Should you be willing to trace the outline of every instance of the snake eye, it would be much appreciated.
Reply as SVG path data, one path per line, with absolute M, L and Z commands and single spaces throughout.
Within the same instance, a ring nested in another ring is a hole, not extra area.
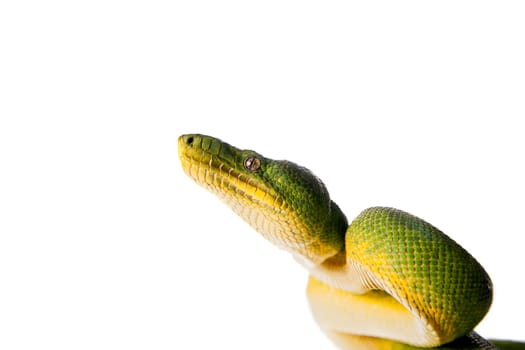
M 260 167 L 261 164 L 260 159 L 252 155 L 253 156 L 249 156 L 245 159 L 243 164 L 246 170 L 253 172 L 257 171 Z

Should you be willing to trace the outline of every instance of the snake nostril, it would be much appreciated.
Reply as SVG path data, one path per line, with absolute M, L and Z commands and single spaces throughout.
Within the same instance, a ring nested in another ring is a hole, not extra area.
M 186 143 L 189 147 L 190 146 L 192 145 L 194 140 L 193 136 L 191 136 L 187 138 Z

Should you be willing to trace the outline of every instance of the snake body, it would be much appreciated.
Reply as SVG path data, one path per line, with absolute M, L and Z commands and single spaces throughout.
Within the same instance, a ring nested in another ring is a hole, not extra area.
M 292 162 L 267 158 L 252 150 L 242 150 L 211 136 L 193 134 L 180 136 L 178 142 L 180 160 L 184 171 L 189 177 L 215 194 L 256 230 L 275 245 L 290 252 L 310 273 L 307 295 L 314 318 L 328 337 L 342 349 L 414 349 L 422 347 L 440 347 L 452 349 L 496 349 L 495 345 L 472 331 L 489 310 L 492 300 L 492 283 L 484 268 L 464 249 L 437 228 L 417 217 L 398 209 L 379 207 L 366 209 L 349 224 L 341 209 L 331 200 L 325 185 L 309 170 Z M 504 348 L 519 348 L 520 343 L 500 342 L 498 346 Z

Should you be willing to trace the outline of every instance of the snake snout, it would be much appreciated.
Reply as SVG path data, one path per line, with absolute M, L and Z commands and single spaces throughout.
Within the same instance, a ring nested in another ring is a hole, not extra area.
M 192 147 L 194 143 L 195 139 L 195 135 L 193 134 L 185 134 L 178 137 L 178 144 L 179 152 L 185 148 L 188 147 Z

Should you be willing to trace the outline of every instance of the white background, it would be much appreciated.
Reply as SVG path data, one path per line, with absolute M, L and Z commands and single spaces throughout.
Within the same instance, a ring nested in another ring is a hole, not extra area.
M 311 319 L 304 295 L 306 273 L 285 253 L 274 248 L 214 198 L 184 176 L 177 159 L 176 139 L 180 134 L 194 132 L 212 134 L 242 148 L 252 148 L 269 157 L 289 159 L 311 168 L 325 183 L 350 220 L 366 207 L 377 205 L 393 206 L 412 212 L 441 228 L 472 252 L 491 274 L 496 289 L 493 309 L 477 329 L 483 336 L 525 340 L 521 319 L 525 311 L 523 288 L 524 183 L 525 7 L 521 1 L 359 2 L 331 1 L 2 1 L 0 8 L 0 349 L 326 349 L 331 347 Z

